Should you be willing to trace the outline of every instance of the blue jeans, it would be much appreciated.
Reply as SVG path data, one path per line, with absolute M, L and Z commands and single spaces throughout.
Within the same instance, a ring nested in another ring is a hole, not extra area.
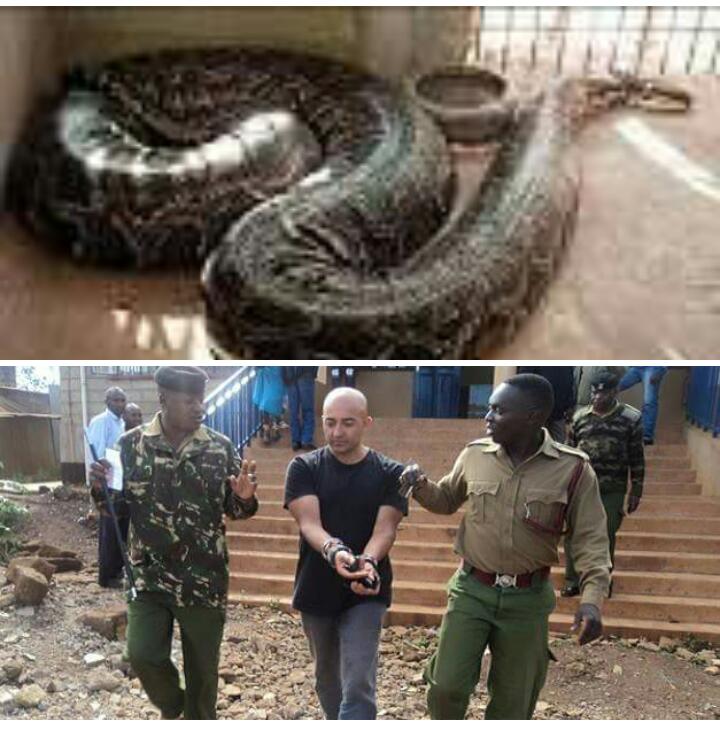
M 377 712 L 376 699 L 376 680 L 379 642 L 382 622 L 386 609 L 384 603 L 377 601 L 365 601 L 336 616 L 319 616 L 301 613 L 304 631 L 309 641 L 311 652 L 315 661 L 316 689 L 324 714 L 328 720 L 375 720 Z
M 618 387 L 619 391 L 627 390 L 638 383 L 643 382 L 644 401 L 642 411 L 644 440 L 654 440 L 661 382 L 667 368 L 662 367 L 645 366 L 643 367 L 630 367 L 621 380 Z M 651 383 L 651 378 L 656 378 L 657 382 Z
M 296 382 L 287 386 L 288 400 L 290 415 L 291 439 L 293 443 L 310 444 L 314 441 L 315 421 L 314 409 L 315 383 L 314 378 L 308 377 L 300 377 Z

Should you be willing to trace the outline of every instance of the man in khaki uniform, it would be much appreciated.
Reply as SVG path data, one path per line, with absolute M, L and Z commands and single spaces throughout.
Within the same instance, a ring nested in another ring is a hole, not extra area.
M 576 567 L 581 577 L 582 598 L 572 630 L 580 630 L 579 644 L 587 643 L 602 634 L 600 607 L 608 588 L 610 563 L 606 522 L 595 475 L 584 452 L 553 442 L 543 425 L 553 407 L 553 391 L 548 381 L 538 375 L 526 374 L 509 378 L 491 396 L 486 420 L 488 437 L 471 443 L 461 452 L 451 472 L 436 484 L 427 479 L 416 464 L 406 468 L 401 478 L 404 495 L 411 492 L 417 501 L 431 512 L 453 514 L 467 501 L 466 511 L 457 533 L 455 548 L 463 563 L 450 582 L 448 609 L 441 626 L 437 651 L 426 669 L 428 711 L 433 719 L 463 719 L 472 693 L 479 679 L 483 653 L 488 645 L 493 656 L 488 679 L 489 702 L 485 719 L 530 719 L 545 680 L 549 656 L 548 641 L 548 618 L 556 604 L 549 566 L 558 563 L 558 543 L 563 532 L 572 537 Z

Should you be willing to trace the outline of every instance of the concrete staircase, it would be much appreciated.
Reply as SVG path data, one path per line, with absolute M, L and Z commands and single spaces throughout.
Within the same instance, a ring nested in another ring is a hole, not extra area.
M 606 633 L 630 637 L 693 636 L 720 645 L 720 499 L 700 496 L 701 488 L 691 467 L 681 427 L 660 432 L 657 445 L 647 448 L 647 473 L 645 493 L 639 513 L 626 518 L 617 543 L 613 598 L 605 602 L 604 617 Z M 228 523 L 231 574 L 230 599 L 252 605 L 273 603 L 286 608 L 290 605 L 298 543 L 298 530 L 282 504 L 285 469 L 293 456 L 287 435 L 272 449 L 253 444 L 245 455 L 258 461 L 260 511 L 247 522 Z M 451 545 L 463 511 L 451 516 L 433 515 L 413 501 L 408 518 L 402 522 L 391 554 L 394 568 L 394 603 L 388 615 L 389 624 L 439 624 L 446 604 L 445 584 L 459 564 Z M 484 434 L 482 422 L 465 420 L 383 419 L 375 422 L 365 442 L 402 461 L 417 460 L 434 479 L 449 471 L 463 444 Z M 558 595 L 558 606 L 551 618 L 551 631 L 568 631 L 578 599 L 563 599 Z M 554 566 L 551 575 L 557 589 L 562 585 L 563 568 Z

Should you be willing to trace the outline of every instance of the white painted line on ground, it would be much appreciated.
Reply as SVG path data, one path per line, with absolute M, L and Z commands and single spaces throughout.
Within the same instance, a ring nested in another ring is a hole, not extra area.
M 720 203 L 720 179 L 710 171 L 695 163 L 651 129 L 642 121 L 634 116 L 617 122 L 615 127 L 621 137 L 638 149 L 641 153 L 698 193 Z

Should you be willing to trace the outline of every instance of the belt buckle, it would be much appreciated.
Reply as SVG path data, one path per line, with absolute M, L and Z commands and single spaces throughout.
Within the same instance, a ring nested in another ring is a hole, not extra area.
M 498 586 L 502 588 L 511 588 L 509 587 L 517 588 L 517 576 L 508 574 L 496 574 L 494 586 Z

